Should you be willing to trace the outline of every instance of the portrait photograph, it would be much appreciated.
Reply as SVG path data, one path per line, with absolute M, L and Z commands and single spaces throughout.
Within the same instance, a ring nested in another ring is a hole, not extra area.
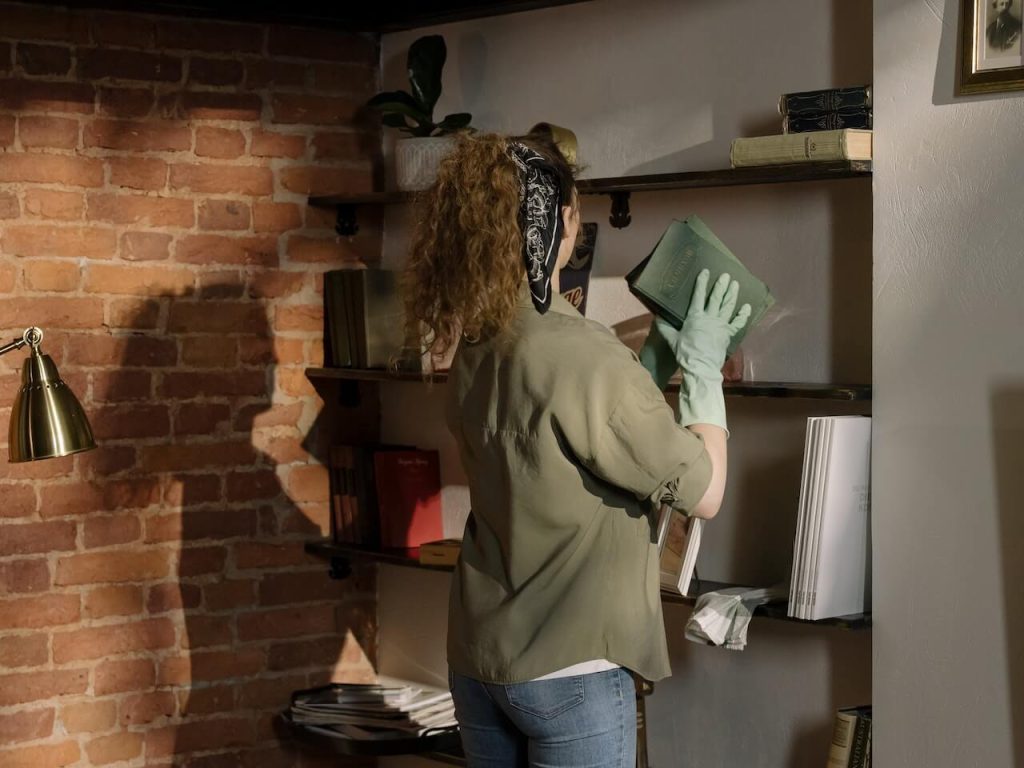
M 957 95 L 976 93 L 1019 90 L 1024 88 L 1024 58 L 1022 54 L 1022 0 L 962 0 L 960 24 L 960 47 L 958 67 Z

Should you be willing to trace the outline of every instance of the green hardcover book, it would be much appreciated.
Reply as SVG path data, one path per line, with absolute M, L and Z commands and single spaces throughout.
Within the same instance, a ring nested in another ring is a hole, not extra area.
M 726 272 L 740 284 L 737 308 L 746 303 L 751 304 L 751 316 L 745 327 L 734 336 L 726 353 L 731 355 L 751 328 L 755 326 L 774 303 L 774 299 L 766 285 L 752 274 L 697 216 L 691 216 L 684 220 L 673 220 L 652 252 L 626 276 L 630 290 L 647 308 L 677 328 L 681 328 L 691 300 L 697 277 L 705 267 L 710 271 L 709 291 L 721 274 Z
M 324 318 L 325 322 L 324 334 L 325 358 L 327 365 L 334 367 L 347 367 L 352 365 L 349 338 L 349 321 L 347 316 L 343 282 L 344 274 L 341 270 L 325 272 L 323 289 L 325 306 Z

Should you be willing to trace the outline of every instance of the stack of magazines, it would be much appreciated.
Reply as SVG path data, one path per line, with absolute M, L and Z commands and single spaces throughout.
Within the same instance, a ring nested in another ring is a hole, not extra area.
M 414 682 L 381 676 L 376 684 L 335 683 L 315 688 L 297 691 L 292 696 L 290 714 L 291 722 L 331 736 L 361 740 L 405 739 L 434 735 L 457 727 L 451 695 L 448 690 Z

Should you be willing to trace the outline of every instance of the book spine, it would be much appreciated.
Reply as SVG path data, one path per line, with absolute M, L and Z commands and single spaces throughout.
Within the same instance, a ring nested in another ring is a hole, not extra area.
M 779 102 L 779 113 L 784 116 L 799 116 L 817 113 L 861 108 L 870 109 L 872 105 L 872 93 L 871 86 L 856 86 L 854 87 L 823 89 L 783 94 Z
M 803 116 L 784 116 L 783 121 L 783 133 L 788 134 L 803 133 L 807 132 L 848 128 L 863 129 L 871 129 L 873 125 L 872 111 L 866 109 L 819 113 Z
M 849 763 L 849 768 L 868 768 L 869 761 L 868 757 L 870 748 L 871 718 L 859 713 L 854 730 L 851 745 Z
M 855 159 L 870 159 L 870 150 L 862 152 L 851 152 L 849 138 L 851 129 L 834 130 L 733 139 L 729 158 L 734 167 L 754 166 Z
M 853 732 L 857 718 L 855 714 L 839 711 L 835 715 L 832 739 L 827 761 L 827 768 L 849 768 Z

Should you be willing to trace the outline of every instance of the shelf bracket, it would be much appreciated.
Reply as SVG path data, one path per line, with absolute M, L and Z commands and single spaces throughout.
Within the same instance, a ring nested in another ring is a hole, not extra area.
M 609 193 L 611 198 L 611 210 L 609 220 L 612 227 L 619 229 L 628 227 L 631 221 L 630 206 L 629 207 L 630 191 L 617 191 Z
M 357 221 L 357 206 L 354 204 L 338 203 L 336 206 L 336 215 L 335 230 L 338 235 L 344 237 L 348 237 L 357 234 L 359 227 Z
M 337 556 L 331 556 L 329 563 L 328 577 L 334 580 L 343 580 L 349 578 L 352 574 L 351 562 L 348 558 Z

